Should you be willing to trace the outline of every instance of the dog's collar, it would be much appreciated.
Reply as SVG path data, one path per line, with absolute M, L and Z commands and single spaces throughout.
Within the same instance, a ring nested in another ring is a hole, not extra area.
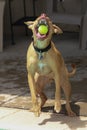
M 34 43 L 33 41 L 33 46 L 36 52 L 37 51 L 39 54 L 39 60 L 43 59 L 43 55 L 42 54 L 43 52 L 47 52 L 51 47 L 51 41 L 50 43 L 46 48 L 42 49 L 40 49 L 35 46 L 34 47 Z
M 33 46 L 36 52 L 37 51 L 39 53 L 47 52 L 51 47 L 51 41 L 50 43 L 47 47 L 43 49 L 39 49 L 38 47 L 34 46 L 34 42 L 33 41 Z

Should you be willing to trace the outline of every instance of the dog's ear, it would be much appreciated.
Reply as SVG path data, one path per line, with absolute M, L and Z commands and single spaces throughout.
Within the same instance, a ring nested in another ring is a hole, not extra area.
M 25 23 L 28 27 L 28 28 L 32 30 L 33 26 L 33 23 L 35 22 L 31 21 L 27 21 L 29 22 L 24 22 L 24 25 Z
M 64 32 L 59 28 L 59 27 L 54 24 L 53 25 L 54 33 L 60 34 Z

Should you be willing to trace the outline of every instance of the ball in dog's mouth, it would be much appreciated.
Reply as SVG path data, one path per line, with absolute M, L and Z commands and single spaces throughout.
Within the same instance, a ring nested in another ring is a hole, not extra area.
M 48 30 L 48 27 L 45 25 L 40 25 L 38 29 L 38 32 L 42 35 L 43 35 L 47 34 Z
M 35 29 L 37 38 L 39 39 L 43 39 L 42 40 L 46 38 L 47 38 L 49 31 L 49 29 L 46 19 L 42 19 L 40 20 L 39 20 L 38 24 Z

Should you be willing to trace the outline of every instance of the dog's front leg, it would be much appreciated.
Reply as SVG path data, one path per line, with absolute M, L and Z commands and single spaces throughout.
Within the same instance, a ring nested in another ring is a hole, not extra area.
M 55 105 L 54 109 L 58 114 L 60 112 L 61 108 L 61 104 L 60 100 L 61 94 L 60 81 L 60 80 L 59 76 L 56 76 L 55 79 L 56 90 L 55 93 Z
M 39 116 L 41 111 L 41 108 L 39 103 L 38 103 L 36 91 L 36 86 L 34 78 L 35 77 L 30 74 L 28 74 L 28 80 L 30 88 L 32 100 L 33 107 L 32 110 L 34 112 L 35 116 Z

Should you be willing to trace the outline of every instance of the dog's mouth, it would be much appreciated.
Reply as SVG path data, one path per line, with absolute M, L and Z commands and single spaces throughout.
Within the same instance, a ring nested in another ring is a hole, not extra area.
M 36 37 L 41 40 L 42 40 L 46 39 L 49 33 L 49 26 L 46 19 L 42 18 L 44 19 L 40 19 L 38 23 L 35 28 Z

